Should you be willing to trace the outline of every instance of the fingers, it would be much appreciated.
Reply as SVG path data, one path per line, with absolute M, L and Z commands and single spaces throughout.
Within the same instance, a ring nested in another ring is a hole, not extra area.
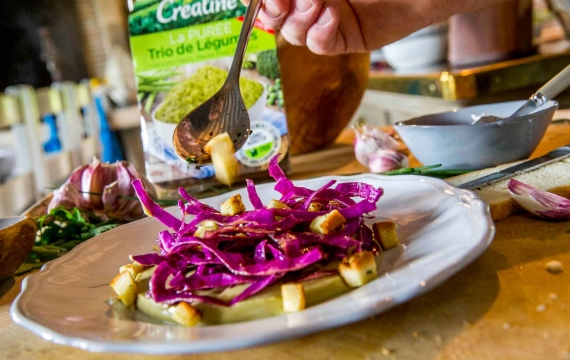
M 289 9 L 291 5 L 290 0 L 263 0 L 262 8 L 258 16 L 261 21 L 266 25 L 274 29 L 280 29 L 289 12 Z M 251 0 L 243 0 L 248 2 Z
M 340 19 L 340 12 L 336 4 L 327 1 L 323 6 L 315 22 L 310 27 L 307 32 L 306 39 L 306 44 L 309 49 L 316 54 L 331 55 L 346 52 L 347 48 L 346 41 L 339 27 Z
M 295 45 L 306 45 L 307 32 L 313 24 L 317 21 L 323 5 L 323 0 L 293 0 L 290 5 L 289 12 L 281 27 L 281 32 L 289 42 Z

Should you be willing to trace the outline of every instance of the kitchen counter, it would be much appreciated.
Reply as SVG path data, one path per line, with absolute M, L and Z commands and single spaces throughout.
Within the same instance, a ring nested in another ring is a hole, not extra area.
M 481 257 L 434 290 L 376 317 L 338 328 L 297 339 L 260 347 L 221 353 L 178 356 L 151 356 L 127 354 L 108 354 L 90 353 L 79 349 L 57 345 L 42 339 L 13 323 L 9 315 L 10 305 L 19 292 L 23 276 L 0 282 L 0 358 L 11 359 L 39 358 L 64 360 L 71 359 L 210 359 L 214 360 L 301 359 L 351 359 L 368 360 L 391 359 L 570 359 L 570 250 L 570 222 L 550 222 L 536 219 L 526 214 L 517 214 L 495 224 L 497 232 L 494 241 Z M 352 156 L 350 145 L 352 141 L 351 131 L 345 131 L 334 146 L 322 152 L 295 158 L 293 163 L 299 171 L 295 171 L 295 178 L 304 178 L 329 174 L 349 174 L 364 170 Z M 539 156 L 555 148 L 570 143 L 570 124 L 562 122 L 552 124 L 534 156 Z M 561 261 L 565 267 L 563 273 L 553 274 L 545 271 L 545 264 L 552 260 Z M 312 167 L 318 162 L 335 158 L 335 162 L 329 167 Z

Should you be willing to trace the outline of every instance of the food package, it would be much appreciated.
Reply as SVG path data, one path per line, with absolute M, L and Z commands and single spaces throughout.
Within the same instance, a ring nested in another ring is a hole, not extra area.
M 130 0 L 129 5 L 129 17 L 130 41 L 136 79 L 142 129 L 141 134 L 145 157 L 146 173 L 149 180 L 155 184 L 159 198 L 177 198 L 178 187 L 183 187 L 194 194 L 207 194 L 227 187 L 216 181 L 213 166 L 209 165 L 199 167 L 178 158 L 172 146 L 173 133 L 177 124 L 185 115 L 205 101 L 220 89 L 227 76 L 237 44 L 246 8 L 239 0 Z M 252 132 L 244 146 L 235 153 L 240 165 L 240 184 L 247 179 L 260 179 L 267 176 L 267 165 L 273 156 L 280 154 L 280 165 L 287 170 L 289 166 L 289 140 L 274 32 L 257 20 L 251 35 L 241 72 L 240 87 L 250 118 Z

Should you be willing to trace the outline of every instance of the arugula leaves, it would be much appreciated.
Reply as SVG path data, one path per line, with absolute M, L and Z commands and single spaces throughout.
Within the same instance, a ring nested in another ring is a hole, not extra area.
M 64 254 L 82 242 L 120 225 L 122 223 L 114 219 L 104 220 L 88 211 L 75 208 L 72 210 L 68 210 L 61 206 L 54 209 L 48 214 L 42 216 L 37 219 L 39 229 L 36 244 L 33 248 L 31 253 L 26 260 L 15 273 L 17 276 L 42 266 L 47 262 L 55 259 Z

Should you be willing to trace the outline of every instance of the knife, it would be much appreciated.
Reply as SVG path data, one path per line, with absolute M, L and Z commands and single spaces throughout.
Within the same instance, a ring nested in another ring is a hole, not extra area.
M 458 186 L 459 188 L 471 190 L 522 174 L 561 160 L 570 157 L 570 145 L 567 145 L 554 150 L 545 155 L 535 159 L 529 160 L 486 176 L 471 181 Z

